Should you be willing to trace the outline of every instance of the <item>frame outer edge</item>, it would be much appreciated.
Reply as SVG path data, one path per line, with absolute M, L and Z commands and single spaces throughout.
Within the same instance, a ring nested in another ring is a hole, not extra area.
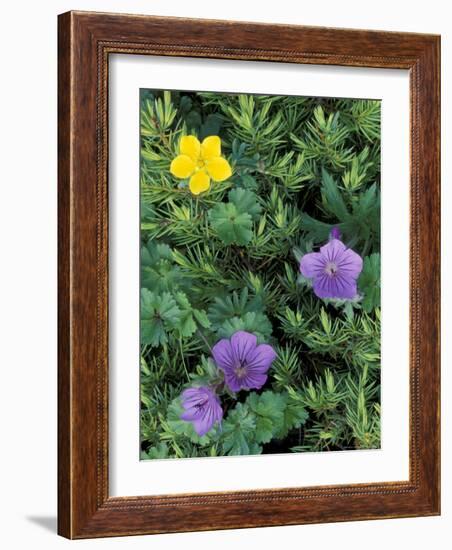
M 72 32 L 72 13 L 66 13 L 58 16 L 58 529 L 58 534 L 72 539 L 72 464 L 71 449 L 72 445 L 71 412 L 71 344 L 70 339 L 71 309 L 71 263 L 70 259 L 71 239 L 71 162 L 72 150 L 71 143 L 72 123 L 72 58 L 71 54 Z
M 411 451 L 417 458 L 416 484 L 419 488 L 419 498 L 426 515 L 440 515 L 440 307 L 440 65 L 440 36 L 431 36 L 430 43 L 425 48 L 412 70 L 413 86 L 412 90 L 414 130 L 413 142 L 416 150 L 412 162 L 414 177 L 412 184 L 412 219 L 417 221 L 411 228 L 411 237 L 415 243 L 413 255 L 414 265 L 419 274 L 412 281 L 412 291 L 417 295 L 415 317 L 419 326 L 414 335 L 418 339 L 413 343 L 418 350 L 411 359 L 418 365 L 416 387 L 418 408 L 413 416 L 418 419 L 415 431 L 419 439 Z
M 441 36 L 438 36 L 436 42 L 436 64 L 435 69 L 437 76 L 436 96 L 438 108 L 437 119 L 437 134 L 436 138 L 437 156 L 437 169 L 438 191 L 440 195 L 438 200 L 439 204 L 438 206 L 440 215 L 438 233 L 439 260 L 438 281 L 439 302 L 437 319 L 438 325 L 438 377 L 437 400 L 437 416 L 436 420 L 437 430 L 437 462 L 438 466 L 437 477 L 437 505 L 436 510 L 438 515 L 441 515 L 441 420 L 441 220 L 441 124 Z
M 431 241 L 431 265 L 435 266 L 432 275 L 431 290 L 433 307 L 431 308 L 432 322 L 432 333 L 428 343 L 432 348 L 432 378 L 430 382 L 433 405 L 429 429 L 431 430 L 433 443 L 430 458 L 430 463 L 426 465 L 426 478 L 433 481 L 429 487 L 430 491 L 430 502 L 432 514 L 441 515 L 441 358 L 441 213 L 441 149 L 440 145 L 441 123 L 441 37 L 432 37 L 432 44 L 427 53 L 428 73 L 428 84 L 431 97 L 424 95 L 425 104 L 424 109 L 425 115 L 429 122 L 425 124 L 425 143 L 431 143 L 430 160 L 424 168 L 426 172 L 426 179 L 430 185 L 431 214 L 437 223 L 429 225 L 429 234 Z M 422 247 L 428 249 L 425 243 Z

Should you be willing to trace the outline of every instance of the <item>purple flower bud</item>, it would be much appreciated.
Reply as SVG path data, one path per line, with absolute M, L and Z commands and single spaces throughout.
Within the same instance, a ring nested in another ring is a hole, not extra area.
M 336 226 L 332 228 L 330 232 L 330 240 L 333 239 L 341 239 L 341 233 L 338 227 Z

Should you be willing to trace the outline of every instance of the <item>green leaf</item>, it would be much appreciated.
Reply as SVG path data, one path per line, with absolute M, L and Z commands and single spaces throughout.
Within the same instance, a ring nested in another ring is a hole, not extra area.
M 201 127 L 199 136 L 202 141 L 205 137 L 217 135 L 219 134 L 223 121 L 223 117 L 216 113 L 210 113 L 206 118 Z
M 186 294 L 182 292 L 175 293 L 175 298 L 181 312 L 179 319 L 175 324 L 175 328 L 181 336 L 187 338 L 193 335 L 197 328 L 196 320 L 205 328 L 209 328 L 210 324 L 205 311 L 193 308 L 188 299 Z
M 363 214 L 361 215 L 367 216 L 369 212 L 373 210 L 375 206 L 379 206 L 379 197 L 377 194 L 377 189 L 375 184 L 373 184 L 362 194 L 360 195 L 359 204 L 360 209 Z
M 248 189 L 252 191 L 256 191 L 258 187 L 258 185 L 256 181 L 251 175 L 247 174 L 244 174 L 239 177 L 238 183 L 244 187 L 242 188 Z
M 141 286 L 157 293 L 164 291 L 170 291 L 185 286 L 186 282 L 182 277 L 180 268 L 174 263 L 172 255 L 171 248 L 167 245 L 150 239 L 146 245 L 141 248 Z
M 141 454 L 141 459 L 163 459 L 168 457 L 168 447 L 165 442 L 161 442 L 154 446 L 150 447 L 147 452 L 143 451 Z
M 358 279 L 358 286 L 363 294 L 363 299 L 361 303 L 364 310 L 369 313 L 375 308 L 380 306 L 380 294 L 381 296 L 380 287 L 380 254 L 376 253 L 364 258 L 363 269 Z
M 197 133 L 199 128 L 200 128 L 202 121 L 202 120 L 201 116 L 199 112 L 195 110 L 191 110 L 185 117 L 185 120 L 188 131 L 195 131 L 195 133 Z
M 282 430 L 284 419 L 284 412 L 286 405 L 286 399 L 284 395 L 270 391 L 266 391 L 259 395 L 254 392 L 250 394 L 246 401 L 249 408 L 256 416 L 255 439 L 257 443 L 268 443 L 273 438 L 275 434 Z
M 192 105 L 192 101 L 190 97 L 186 95 L 184 95 L 180 97 L 179 107 L 179 111 L 183 114 L 188 113 L 191 109 Z
M 249 409 L 247 405 L 241 403 L 237 403 L 236 407 L 228 413 L 227 419 L 223 422 L 221 441 L 224 454 L 237 455 L 258 454 L 259 448 L 254 440 L 256 424 L 256 417 Z
M 339 189 L 330 174 L 324 169 L 322 169 L 322 197 L 325 207 L 341 221 L 345 221 L 349 215 L 348 211 Z
M 279 431 L 275 433 L 275 438 L 282 439 L 287 436 L 289 431 L 295 428 L 298 428 L 306 422 L 309 416 L 308 413 L 299 400 L 294 399 L 286 393 L 285 394 L 286 406 L 284 410 L 283 421 L 281 428 Z
M 164 344 L 168 341 L 167 333 L 174 329 L 175 325 L 180 321 L 181 312 L 174 299 L 169 293 L 165 292 L 161 295 L 157 295 L 147 289 L 143 288 L 141 292 L 140 314 L 141 320 L 140 326 L 141 338 L 141 344 L 148 344 L 155 347 Z
M 247 213 L 251 216 L 254 221 L 259 218 L 262 208 L 258 202 L 256 194 L 252 191 L 238 187 L 233 189 L 229 192 L 228 197 L 229 201 L 235 205 L 239 213 Z
M 272 330 L 272 326 L 268 318 L 265 314 L 258 312 L 249 312 L 241 317 L 234 317 L 222 323 L 217 332 L 219 338 L 229 338 L 236 332 L 241 330 L 253 333 L 257 336 L 259 342 L 266 342 L 271 336 Z
M 192 372 L 189 374 L 192 386 L 214 386 L 223 383 L 223 372 L 219 370 L 217 366 L 211 358 L 206 358 L 203 354 L 201 357 L 201 361 L 196 367 L 195 372 Z
M 205 311 L 203 310 L 193 309 L 193 314 L 198 323 L 204 328 L 210 328 L 210 322 Z
M 193 318 L 193 311 L 190 303 L 186 295 L 182 292 L 178 292 L 175 296 L 177 303 L 181 309 L 181 313 L 178 321 L 175 327 L 179 332 L 182 337 L 190 337 L 196 330 L 196 324 Z
M 236 290 L 229 295 L 214 298 L 214 303 L 209 306 L 208 311 L 208 318 L 212 324 L 213 328 L 217 329 L 226 321 L 236 317 L 240 317 L 250 312 L 262 313 L 264 308 L 263 302 L 261 297 L 256 296 L 250 299 L 249 296 L 248 288 L 244 287 L 239 294 Z
M 233 244 L 244 245 L 248 244 L 252 238 L 252 219 L 249 213 L 239 213 L 237 207 L 232 203 L 219 203 L 209 211 L 209 215 L 212 227 L 216 232 L 219 238 L 227 245 Z
M 327 172 L 323 169 L 322 200 L 324 208 L 330 215 L 331 220 L 329 224 L 314 218 L 306 213 L 302 213 L 301 222 L 301 227 L 306 233 L 306 239 L 311 239 L 315 243 L 322 243 L 326 241 L 332 227 L 337 226 L 343 235 L 342 239 L 349 248 L 357 247 L 360 243 L 364 243 L 364 256 L 368 250 L 379 246 L 380 232 L 380 192 L 376 185 L 372 184 L 368 189 L 357 194 L 353 199 L 351 211 L 347 209 L 341 192 L 332 178 Z
M 315 219 L 311 216 L 304 212 L 301 215 L 301 222 L 300 226 L 302 230 L 306 232 L 306 240 L 310 239 L 315 243 L 324 243 L 328 238 L 330 232 L 332 228 L 332 224 L 329 224 Z

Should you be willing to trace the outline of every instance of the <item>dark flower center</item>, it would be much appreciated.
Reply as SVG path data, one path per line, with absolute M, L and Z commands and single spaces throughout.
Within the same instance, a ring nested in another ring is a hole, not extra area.
M 237 377 L 237 378 L 241 379 L 245 377 L 247 372 L 246 362 L 244 361 L 240 361 L 238 366 L 234 369 L 234 372 Z
M 201 401 L 195 404 L 195 408 L 197 409 L 201 409 L 206 405 L 207 401 L 208 400 L 204 400 L 202 401 Z
M 325 271 L 327 275 L 331 276 L 335 276 L 336 275 L 338 271 L 338 267 L 336 263 L 332 262 L 328 262 L 325 267 Z

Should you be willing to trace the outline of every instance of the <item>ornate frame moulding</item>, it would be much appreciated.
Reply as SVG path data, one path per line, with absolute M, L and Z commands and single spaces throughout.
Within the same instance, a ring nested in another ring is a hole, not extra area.
M 440 38 L 434 35 L 187 19 L 83 12 L 69 12 L 59 16 L 59 158 L 58 165 L 59 251 L 59 381 L 58 385 L 59 407 L 58 533 L 68 538 L 79 538 L 385 518 L 436 515 L 440 511 L 439 328 L 440 302 L 439 216 L 440 202 L 440 97 Z M 410 74 L 411 139 L 410 212 L 410 472 L 409 481 L 313 487 L 136 497 L 109 497 L 108 486 L 108 100 L 109 54 L 126 54 L 234 59 L 360 67 L 408 69 Z

